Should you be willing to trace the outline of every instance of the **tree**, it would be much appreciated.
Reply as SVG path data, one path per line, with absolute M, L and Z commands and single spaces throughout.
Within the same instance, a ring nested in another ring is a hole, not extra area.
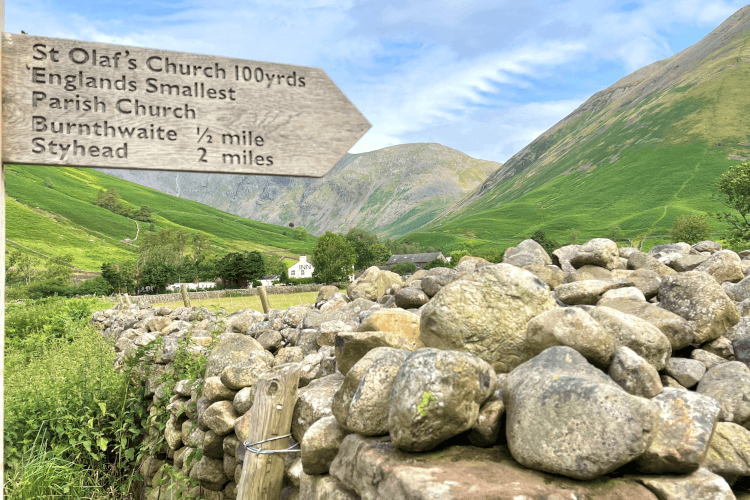
M 390 258 L 391 254 L 383 244 L 377 243 L 371 246 L 371 250 L 373 257 L 372 265 L 385 265 Z
M 206 258 L 208 254 L 208 250 L 210 246 L 210 238 L 207 234 L 203 233 L 195 233 L 192 237 L 193 248 L 193 252 L 196 262 L 200 262 Z
M 143 204 L 140 209 L 136 211 L 132 214 L 132 218 L 139 221 L 144 222 L 151 222 L 153 221 L 152 217 L 152 213 L 149 207 Z
M 101 267 L 102 272 L 101 277 L 106 281 L 113 291 L 118 293 L 131 292 L 135 291 L 134 275 L 135 273 L 134 262 L 112 262 L 104 263 Z
M 674 242 L 685 242 L 691 245 L 707 239 L 710 233 L 711 228 L 707 220 L 707 216 L 704 214 L 690 213 L 692 214 L 682 215 L 675 220 L 673 226 L 669 231 L 670 239 Z
M 623 238 L 623 232 L 619 225 L 613 224 L 608 229 L 609 235 L 609 239 L 613 241 L 616 241 Z
M 400 275 L 411 274 L 417 271 L 416 265 L 412 262 L 403 262 L 392 265 L 390 271 Z
M 307 233 L 306 229 L 302 226 L 296 226 L 293 231 L 293 235 L 294 239 L 302 241 L 306 238 L 308 233 Z
M 6 283 L 10 283 L 20 278 L 26 285 L 30 284 L 34 273 L 33 268 L 33 259 L 29 254 L 18 251 L 14 251 L 9 254 L 8 266 L 8 270 L 6 274 Z
M 349 242 L 342 236 L 329 231 L 318 239 L 310 260 L 314 267 L 314 272 L 313 277 L 319 282 L 334 282 L 347 280 L 349 275 L 353 273 L 356 256 L 355 250 Z
M 108 190 L 100 189 L 97 196 L 93 202 L 94 204 L 111 211 L 116 212 L 121 211 L 123 206 L 120 195 L 116 189 L 113 188 Z
M 225 282 L 225 286 L 231 283 L 238 287 L 243 288 L 253 281 L 262 278 L 266 273 L 265 263 L 261 254 L 257 251 L 237 253 L 237 252 L 227 254 L 221 260 L 219 264 L 222 278 Z
M 719 177 L 716 186 L 719 193 L 719 198 L 725 206 L 733 211 L 717 214 L 717 218 L 726 222 L 731 226 L 730 242 L 736 243 L 750 241 L 750 222 L 747 218 L 750 214 L 750 161 L 746 161 L 731 167 Z

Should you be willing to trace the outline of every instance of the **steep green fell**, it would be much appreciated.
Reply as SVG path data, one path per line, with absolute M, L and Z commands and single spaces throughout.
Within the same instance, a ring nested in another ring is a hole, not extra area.
M 627 236 L 632 238 L 666 233 L 678 216 L 692 212 L 717 212 L 723 207 L 711 198 L 716 178 L 731 165 L 750 157 L 750 65 L 750 7 L 744 7 L 700 42 L 672 57 L 640 69 L 597 94 L 510 159 L 478 188 L 440 218 L 410 236 L 418 241 L 449 249 L 454 246 L 501 246 L 503 239 L 519 240 L 542 228 L 550 237 L 563 238 L 569 229 L 578 229 L 585 238 L 606 236 L 609 226 L 619 225 Z M 725 229 L 716 221 L 714 231 Z

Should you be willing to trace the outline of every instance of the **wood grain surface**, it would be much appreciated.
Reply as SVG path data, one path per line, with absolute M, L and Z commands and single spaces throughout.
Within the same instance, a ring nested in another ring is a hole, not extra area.
M 4 33 L 2 41 L 3 116 L 2 162 L 10 163 L 319 177 L 325 175 L 371 126 L 322 69 L 177 52 Z

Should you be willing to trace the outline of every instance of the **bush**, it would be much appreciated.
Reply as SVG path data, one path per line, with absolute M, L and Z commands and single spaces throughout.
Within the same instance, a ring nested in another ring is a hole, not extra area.
M 705 214 L 700 214 L 693 213 L 686 215 L 682 215 L 676 219 L 672 227 L 669 232 L 670 238 L 673 242 L 685 242 L 692 245 L 701 241 L 708 239 L 711 229 Z
M 438 258 L 437 258 L 430 261 L 426 264 L 425 265 L 423 269 L 425 270 L 429 270 L 436 267 L 452 267 L 450 263 L 442 259 Z
M 96 295 L 100 296 L 112 294 L 113 289 L 106 279 L 101 276 L 96 276 L 96 277 L 83 281 L 75 290 L 77 294 L 84 295 Z
M 533 240 L 540 244 L 549 255 L 560 246 L 556 241 L 547 238 L 543 230 L 538 230 L 534 232 L 531 238 Z
M 389 271 L 396 273 L 400 275 L 412 274 L 417 271 L 416 265 L 412 262 L 404 262 L 393 265 Z

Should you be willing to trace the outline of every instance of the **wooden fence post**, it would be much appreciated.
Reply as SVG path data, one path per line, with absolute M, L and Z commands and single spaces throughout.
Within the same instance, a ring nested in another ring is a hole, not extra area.
M 246 451 L 240 481 L 237 492 L 237 500 L 277 500 L 280 495 L 284 471 L 285 453 L 263 453 L 272 450 L 284 450 L 288 445 L 291 422 L 296 401 L 297 391 L 301 367 L 301 363 L 287 363 L 278 366 L 260 376 L 256 384 L 256 395 L 251 411 L 251 425 L 247 444 L 259 443 L 252 447 L 262 452 Z
M 183 301 L 185 307 L 190 307 L 190 302 L 187 290 L 186 284 L 182 283 L 180 288 L 181 294 Z
M 270 306 L 265 286 L 260 286 L 259 288 L 258 286 L 259 295 L 263 309 L 263 313 L 268 313 Z

